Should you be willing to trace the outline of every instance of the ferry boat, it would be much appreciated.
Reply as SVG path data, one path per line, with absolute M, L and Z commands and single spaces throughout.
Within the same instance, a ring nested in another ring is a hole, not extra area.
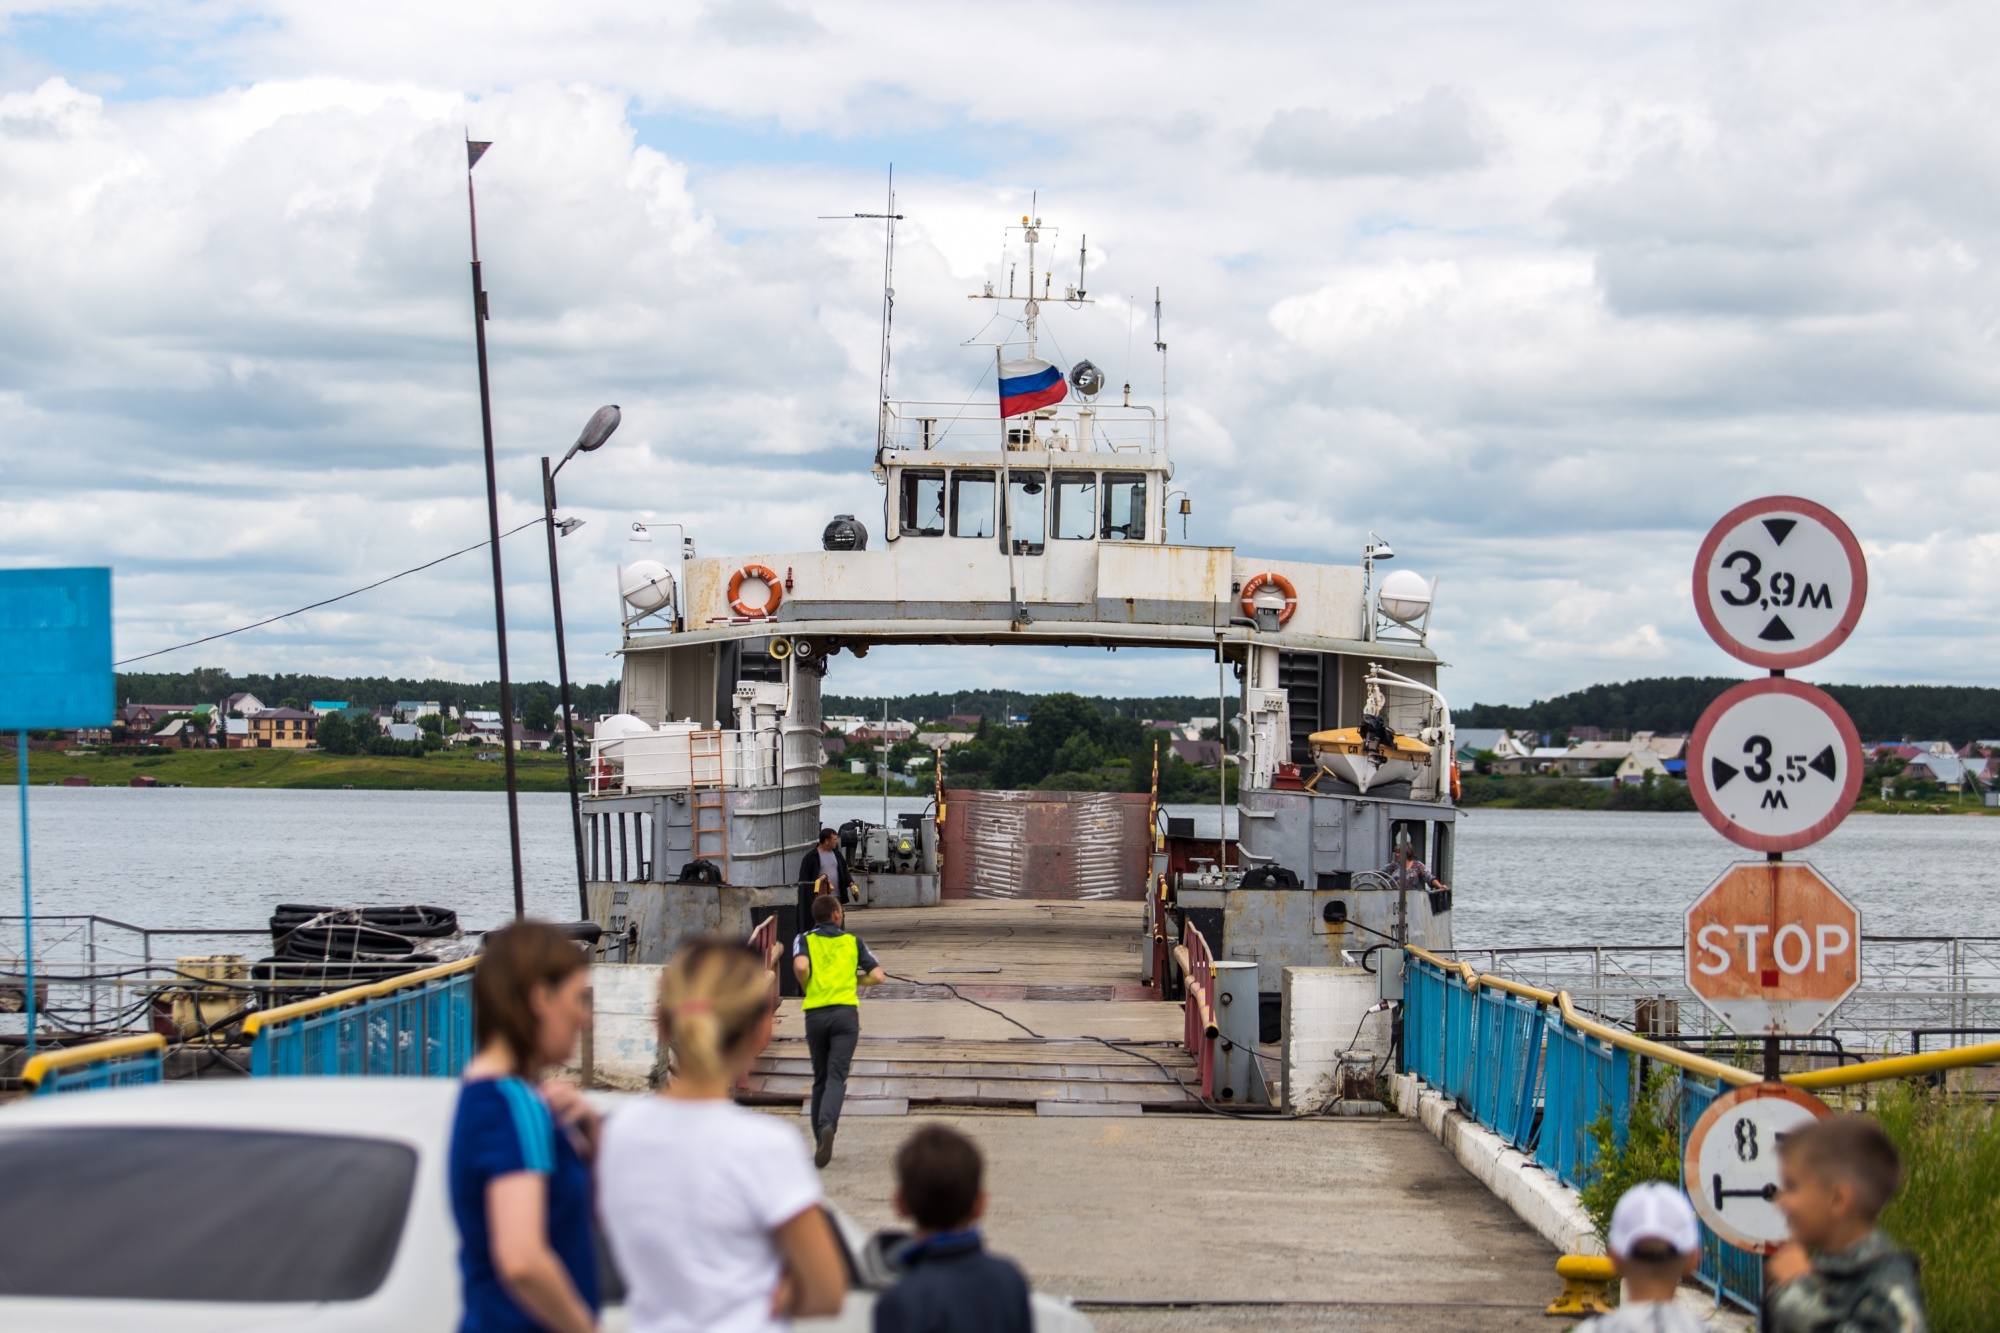
M 1377 579 L 1390 547 L 1372 534 L 1354 563 L 1312 563 L 1174 539 L 1164 341 L 1159 402 L 1136 401 L 1129 383 L 1115 392 L 1088 358 L 1063 368 L 1044 359 L 1046 322 L 1091 301 L 1080 282 L 1054 294 L 1052 276 L 1018 289 L 1011 259 L 970 297 L 1016 317 L 996 345 L 987 395 L 979 405 L 900 401 L 888 395 L 886 300 L 883 385 L 873 471 L 883 497 L 879 517 L 831 516 L 817 549 L 698 553 L 683 535 L 665 558 L 624 564 L 621 713 L 601 723 L 592 744 L 587 812 L 590 912 L 633 961 L 660 961 L 691 931 L 742 936 L 773 915 L 782 939 L 801 927 L 796 874 L 820 827 L 821 695 L 825 680 L 881 644 L 1176 648 L 1208 655 L 1233 674 L 1241 714 L 1229 761 L 1239 768 L 1238 838 L 1228 854 L 1198 863 L 1173 851 L 1192 831 L 1155 822 L 1131 894 L 1201 933 L 1215 958 L 1256 962 L 1259 991 L 1274 1004 L 1285 966 L 1350 965 L 1392 941 L 1450 948 L 1450 895 L 1384 875 L 1399 842 L 1451 883 L 1456 776 L 1452 723 L 1428 637 L 1434 583 L 1405 570 Z M 843 841 L 872 901 L 911 906 L 938 901 L 939 822 L 953 817 L 950 802 L 897 830 L 851 829 Z M 1032 213 L 1006 235 L 1031 276 L 1055 237 Z M 634 524 L 643 536 L 679 525 Z

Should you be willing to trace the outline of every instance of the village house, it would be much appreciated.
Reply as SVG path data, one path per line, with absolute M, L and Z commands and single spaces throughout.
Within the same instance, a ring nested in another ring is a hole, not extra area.
M 219 711 L 224 717 L 239 716 L 247 718 L 257 712 L 264 711 L 266 706 L 256 695 L 246 692 L 238 692 L 228 696 L 219 704 Z
M 279 708 L 261 710 L 249 717 L 248 746 L 255 748 L 284 748 L 303 749 L 313 744 L 316 737 L 319 715 L 307 710 Z

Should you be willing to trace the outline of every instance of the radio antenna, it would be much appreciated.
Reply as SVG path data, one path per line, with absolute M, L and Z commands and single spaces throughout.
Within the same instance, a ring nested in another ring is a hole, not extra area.
M 893 262 L 896 221 L 903 220 L 903 215 L 895 211 L 895 196 L 893 182 L 893 162 L 889 165 L 885 212 L 877 213 L 857 212 L 847 215 L 821 215 L 820 220 L 885 220 L 885 242 L 880 354 L 878 378 L 878 423 L 876 460 L 878 465 L 886 448 L 889 410 L 887 383 L 891 360 L 894 293 L 893 284 Z

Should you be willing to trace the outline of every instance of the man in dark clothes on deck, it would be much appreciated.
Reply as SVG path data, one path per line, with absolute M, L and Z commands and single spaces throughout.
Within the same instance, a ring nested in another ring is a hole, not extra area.
M 802 932 L 814 927 L 813 899 L 821 893 L 832 894 L 842 906 L 852 901 L 852 877 L 840 848 L 838 834 L 833 828 L 821 828 L 817 845 L 805 853 L 800 864 L 797 880 L 798 929 Z
M 917 1225 L 916 1237 L 896 1256 L 905 1276 L 878 1299 L 874 1313 L 874 1333 L 1033 1333 L 1029 1284 L 1014 1263 L 985 1252 L 977 1225 L 986 1207 L 981 1154 L 971 1140 L 944 1125 L 929 1124 L 912 1133 L 897 1153 L 895 1207 Z

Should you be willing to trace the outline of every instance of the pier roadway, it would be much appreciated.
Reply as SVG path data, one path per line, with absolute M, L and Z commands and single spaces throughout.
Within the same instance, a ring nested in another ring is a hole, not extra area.
M 1240 1330 L 1560 1330 L 1568 1325 L 1541 1313 L 1555 1293 L 1554 1250 L 1470 1175 L 1418 1124 L 1398 1117 L 1235 1120 L 1205 1113 L 1176 1080 L 1197 1081 L 1181 1040 L 1181 1007 L 1151 999 L 1140 980 L 1141 912 L 1135 903 L 970 902 L 925 909 L 853 909 L 847 920 L 893 974 L 917 980 L 863 992 L 862 1030 L 834 1160 L 823 1174 L 829 1194 L 867 1228 L 892 1226 L 892 1154 L 918 1118 L 935 1117 L 973 1136 L 988 1157 L 991 1245 L 1020 1262 L 1040 1289 L 1077 1298 L 1104 1333 Z M 784 1003 L 775 1041 L 752 1080 L 751 1097 L 794 1119 L 811 1077 L 796 1000 Z M 944 981 L 999 1015 L 953 998 Z M 1050 1040 L 1038 1042 L 999 1013 Z

